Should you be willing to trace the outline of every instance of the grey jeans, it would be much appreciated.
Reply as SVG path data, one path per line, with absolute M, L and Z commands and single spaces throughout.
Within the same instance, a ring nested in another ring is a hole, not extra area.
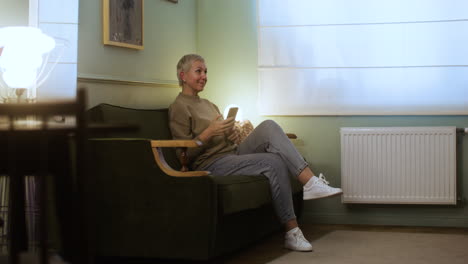
M 271 120 L 266 120 L 256 127 L 252 132 L 238 147 L 236 154 L 228 154 L 216 160 L 203 169 L 211 171 L 213 175 L 231 175 L 235 174 L 246 175 L 263 175 L 267 177 L 269 181 L 274 207 L 279 220 L 283 223 L 296 218 L 293 207 L 291 187 L 290 184 L 290 174 L 297 178 L 302 171 L 308 165 L 281 128 L 277 123 Z

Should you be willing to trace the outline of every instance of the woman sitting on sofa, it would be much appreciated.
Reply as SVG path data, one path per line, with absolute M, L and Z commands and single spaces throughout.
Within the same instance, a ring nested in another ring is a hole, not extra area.
M 307 163 L 299 153 L 278 124 L 270 120 L 264 121 L 251 132 L 249 136 L 238 145 L 234 144 L 238 136 L 237 132 L 233 129 L 234 123 L 234 118 L 223 119 L 217 106 L 206 99 L 200 98 L 198 94 L 203 91 L 207 81 L 207 68 L 204 60 L 201 56 L 194 54 L 182 56 L 177 65 L 177 75 L 182 91 L 169 108 L 170 129 L 174 139 L 182 140 L 193 139 L 199 141 L 199 147 L 189 149 L 187 155 L 191 169 L 211 171 L 215 175 L 255 175 L 262 174 L 268 178 L 270 185 L 273 202 L 276 214 L 286 230 L 284 247 L 297 251 L 312 251 L 312 246 L 299 229 L 293 207 L 292 196 L 289 174 L 293 175 L 303 184 L 303 200 L 316 199 L 341 194 L 342 189 L 330 187 L 322 175 L 316 178 Z

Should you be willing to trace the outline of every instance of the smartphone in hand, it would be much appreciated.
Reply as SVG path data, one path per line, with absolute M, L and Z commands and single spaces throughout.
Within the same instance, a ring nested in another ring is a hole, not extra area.
M 231 107 L 229 110 L 226 120 L 227 119 L 231 117 L 233 117 L 235 121 L 235 119 L 239 108 L 237 107 Z
M 226 118 L 227 119 L 232 117 L 235 122 L 235 119 L 238 111 L 238 107 L 231 107 L 228 112 L 228 114 Z M 225 134 L 227 137 L 230 133 L 231 132 L 226 132 Z

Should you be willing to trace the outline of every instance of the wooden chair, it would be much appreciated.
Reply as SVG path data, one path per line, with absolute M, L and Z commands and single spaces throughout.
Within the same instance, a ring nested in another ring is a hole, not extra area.
M 86 93 L 84 89 L 78 89 L 76 100 L 29 104 L 25 103 L 11 104 L 0 104 L 0 118 L 5 121 L 0 124 L 0 147 L 6 151 L 0 152 L 0 158 L 7 161 L 6 165 L 0 162 L 0 172 L 10 177 L 9 237 L 9 263 L 15 264 L 19 263 L 19 254 L 28 250 L 27 241 L 26 222 L 24 208 L 25 204 L 24 179 L 25 175 L 33 175 L 39 180 L 39 206 L 40 210 L 39 227 L 40 263 L 48 263 L 48 226 L 46 216 L 49 209 L 47 205 L 47 190 L 50 186 L 46 182 L 46 178 L 50 175 L 54 176 L 59 187 L 66 196 L 58 198 L 68 202 L 68 212 L 63 213 L 63 208 L 58 208 L 62 216 L 69 213 L 73 213 L 73 215 L 60 220 L 62 226 L 66 226 L 72 232 L 61 237 L 65 247 L 71 250 L 71 263 L 89 263 L 89 255 L 87 251 L 86 224 L 82 202 L 83 184 L 84 175 L 86 171 L 85 153 L 86 149 L 86 122 L 85 118 L 86 98 Z M 71 168 L 63 164 L 69 162 L 63 158 L 68 157 L 67 153 L 55 152 L 59 150 L 65 152 L 70 150 L 67 143 L 71 140 L 76 148 L 74 163 L 75 173 L 68 172 L 61 175 L 53 175 L 59 171 L 63 172 L 65 167 Z M 62 146 L 56 146 L 57 142 Z M 74 220 L 70 224 L 70 218 Z M 65 115 L 66 119 L 62 120 Z

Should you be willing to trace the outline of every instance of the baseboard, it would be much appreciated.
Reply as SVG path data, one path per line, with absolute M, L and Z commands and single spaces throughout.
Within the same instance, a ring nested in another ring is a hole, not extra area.
M 450 216 L 426 216 L 404 215 L 368 215 L 346 214 L 320 214 L 304 212 L 300 220 L 302 223 L 326 224 L 340 224 L 363 225 L 380 225 L 403 226 L 419 226 L 442 227 L 457 227 L 468 228 L 468 216 L 462 216 L 458 217 Z

